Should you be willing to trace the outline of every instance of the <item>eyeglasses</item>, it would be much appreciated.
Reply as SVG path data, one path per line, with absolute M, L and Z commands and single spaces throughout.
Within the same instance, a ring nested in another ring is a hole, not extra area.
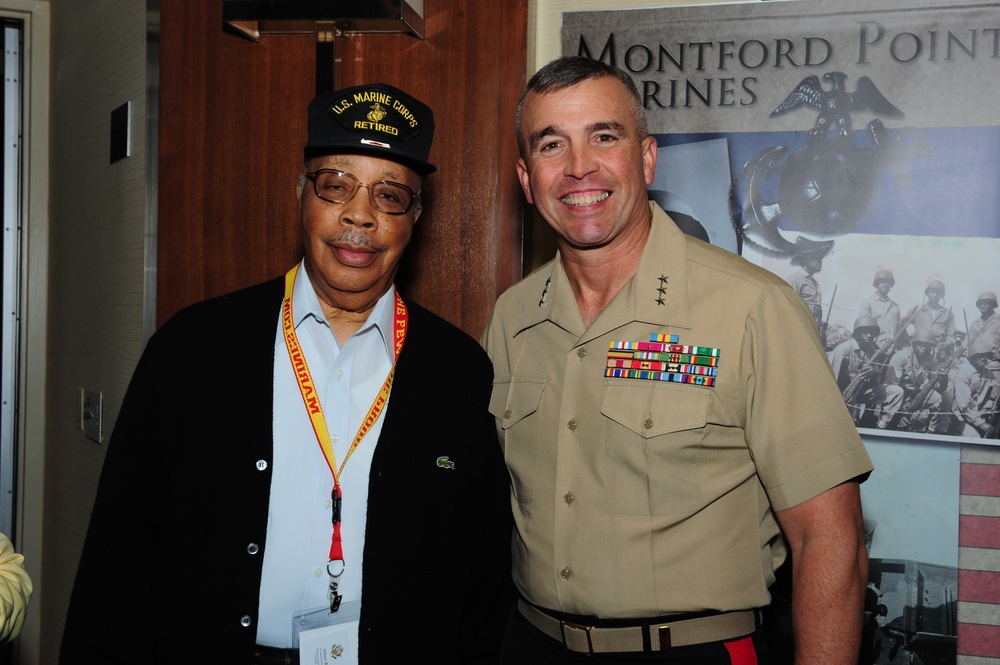
M 378 181 L 371 183 L 361 183 L 353 174 L 331 169 L 321 169 L 317 171 L 305 173 L 305 177 L 313 181 L 315 194 L 321 199 L 328 202 L 338 204 L 348 203 L 362 187 L 368 188 L 370 201 L 374 208 L 387 214 L 398 215 L 407 213 L 420 198 L 412 189 L 400 183 L 389 181 Z

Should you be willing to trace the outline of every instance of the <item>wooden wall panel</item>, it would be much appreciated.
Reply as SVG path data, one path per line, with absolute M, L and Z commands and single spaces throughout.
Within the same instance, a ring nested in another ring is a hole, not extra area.
M 158 317 L 160 323 L 187 304 L 279 275 L 295 262 L 300 253 L 295 180 L 302 166 L 301 150 L 306 130 L 304 108 L 313 95 L 315 38 L 305 35 L 270 37 L 258 44 L 224 31 L 221 0 L 174 0 L 163 4 L 161 18 L 161 60 Z
M 306 136 L 305 107 L 315 93 L 315 37 L 308 35 L 266 35 L 256 44 L 223 29 L 221 0 L 173 0 L 162 5 L 158 319 L 160 323 L 186 304 L 280 275 L 299 258 L 300 244 L 295 182 L 301 167 L 301 148 Z M 516 144 L 513 133 L 514 106 L 525 80 L 527 0 L 470 3 L 465 0 L 426 0 L 424 41 L 407 35 L 349 35 L 335 38 L 335 87 L 380 81 L 405 89 L 435 109 L 436 133 L 431 158 L 440 170 L 428 178 L 428 201 L 398 281 L 403 292 L 478 337 L 496 296 L 520 277 L 522 200 L 515 176 Z

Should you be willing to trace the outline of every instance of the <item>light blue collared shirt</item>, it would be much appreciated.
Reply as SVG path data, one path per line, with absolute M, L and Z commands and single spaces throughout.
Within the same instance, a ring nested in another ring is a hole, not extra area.
M 329 605 L 330 578 L 326 571 L 332 532 L 330 496 L 334 478 L 310 423 L 290 362 L 279 319 L 275 342 L 273 441 L 274 454 L 256 642 L 274 647 L 292 647 L 292 613 Z M 340 347 L 330 327 L 303 264 L 295 279 L 292 303 L 296 332 L 314 381 L 331 438 L 338 469 L 392 366 L 395 292 L 392 288 L 380 298 L 363 326 Z M 384 418 L 385 409 L 351 456 L 340 477 L 344 498 L 341 529 L 346 567 L 337 584 L 344 602 L 361 599 L 362 565 L 370 465 Z

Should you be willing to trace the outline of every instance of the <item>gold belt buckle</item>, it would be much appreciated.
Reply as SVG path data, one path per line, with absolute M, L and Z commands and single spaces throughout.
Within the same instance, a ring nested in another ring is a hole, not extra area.
M 568 627 L 572 629 L 582 631 L 586 634 L 587 640 L 588 651 L 587 655 L 591 657 L 594 653 L 591 632 L 594 626 L 586 626 L 572 623 L 560 620 L 560 629 L 563 645 L 565 649 L 578 653 L 571 648 L 567 642 L 566 635 L 566 628 Z

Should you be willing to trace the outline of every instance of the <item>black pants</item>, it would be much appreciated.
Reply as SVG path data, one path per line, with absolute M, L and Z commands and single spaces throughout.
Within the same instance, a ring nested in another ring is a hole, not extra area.
M 598 662 L 604 665 L 633 665 L 637 663 L 668 663 L 674 665 L 767 665 L 766 648 L 761 630 L 757 630 L 749 639 L 750 643 L 727 647 L 725 642 L 717 642 L 673 648 L 665 651 L 646 653 L 616 653 L 587 655 L 566 650 L 561 643 L 544 634 L 528 622 L 517 609 L 515 602 L 509 614 L 500 654 L 500 665 L 581 665 L 588 662 Z M 734 661 L 730 654 L 732 649 L 736 651 L 754 651 L 755 658 Z

